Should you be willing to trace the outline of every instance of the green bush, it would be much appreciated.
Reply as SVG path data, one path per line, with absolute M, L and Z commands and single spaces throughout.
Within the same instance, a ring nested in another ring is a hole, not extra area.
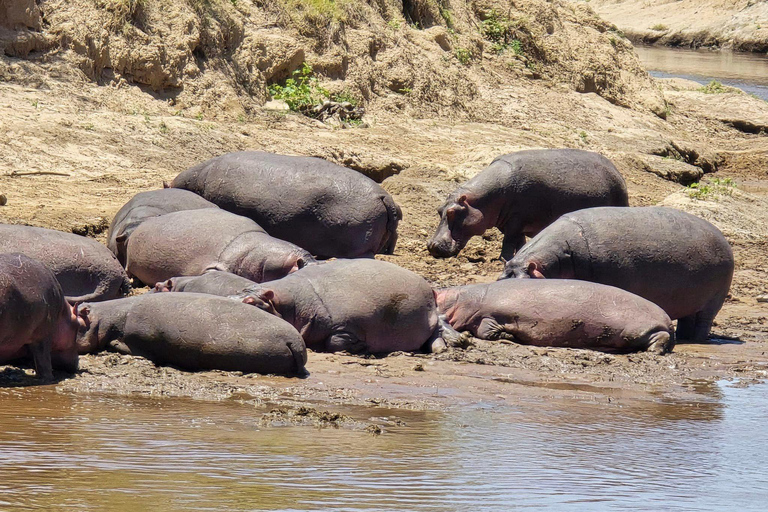
M 693 199 L 700 200 L 704 200 L 711 197 L 726 195 L 728 196 L 732 195 L 733 189 L 737 187 L 731 178 L 726 178 L 722 179 L 718 178 L 713 178 L 706 183 L 700 182 L 690 184 L 687 188 L 688 196 Z
M 305 62 L 300 69 L 293 72 L 291 77 L 286 80 L 285 85 L 273 84 L 268 87 L 268 91 L 272 98 L 285 101 L 289 108 L 293 111 L 304 113 L 316 105 L 322 103 L 329 95 L 328 91 L 320 86 L 317 78 L 313 76 L 313 71 L 311 66 Z

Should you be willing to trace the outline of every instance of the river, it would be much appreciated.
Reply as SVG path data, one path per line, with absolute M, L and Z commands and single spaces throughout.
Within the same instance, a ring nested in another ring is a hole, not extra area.
M 299 427 L 260 427 L 258 420 L 264 411 L 243 403 L 62 394 L 48 388 L 0 388 L 0 509 L 100 511 L 325 510 L 352 511 L 393 510 L 413 511 L 538 510 L 598 511 L 607 510 L 763 511 L 768 501 L 768 443 L 763 442 L 768 422 L 768 384 L 740 387 L 724 381 L 718 384 L 695 384 L 700 398 L 686 401 L 655 400 L 620 406 L 600 395 L 594 401 L 521 399 L 517 406 L 501 408 L 481 405 L 443 413 L 395 411 L 371 408 L 346 410 L 360 418 L 399 416 L 406 424 L 390 426 L 380 435 L 346 429 Z
M 746 92 L 768 101 L 768 57 L 761 54 L 718 51 L 703 49 L 698 50 L 638 45 L 636 51 L 641 61 L 652 76 L 663 78 L 674 77 L 686 78 L 704 84 L 716 79 L 724 84 L 739 88 Z

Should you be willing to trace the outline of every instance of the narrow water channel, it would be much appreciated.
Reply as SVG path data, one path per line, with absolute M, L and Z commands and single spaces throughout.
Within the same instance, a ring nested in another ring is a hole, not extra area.
M 768 384 L 739 388 L 729 383 L 701 387 L 701 398 L 694 401 L 654 401 L 634 406 L 570 401 L 522 402 L 511 408 L 480 407 L 445 413 L 396 412 L 406 422 L 376 437 L 363 431 L 301 427 L 261 428 L 257 421 L 263 411 L 245 404 L 87 395 L 66 395 L 43 389 L 0 389 L 0 510 L 153 511 L 275 510 L 402 511 L 550 510 L 597 511 L 606 510 L 765 511 L 768 493 Z M 370 409 L 349 411 L 354 415 L 387 416 L 393 411 Z
M 635 49 L 641 61 L 652 76 L 663 78 L 674 77 L 684 78 L 706 84 L 713 80 L 717 80 L 724 84 L 739 88 L 746 92 L 768 101 L 768 55 L 701 49 L 696 50 L 675 48 L 637 45 Z

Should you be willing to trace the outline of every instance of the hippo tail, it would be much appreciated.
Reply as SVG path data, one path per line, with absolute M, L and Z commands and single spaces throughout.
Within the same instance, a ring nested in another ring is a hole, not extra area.
M 386 235 L 382 241 L 382 244 L 377 253 L 384 254 L 393 254 L 394 252 L 398 237 L 397 230 L 399 222 L 403 217 L 401 208 L 397 205 L 392 197 L 388 193 L 381 198 L 386 210 L 387 216 Z

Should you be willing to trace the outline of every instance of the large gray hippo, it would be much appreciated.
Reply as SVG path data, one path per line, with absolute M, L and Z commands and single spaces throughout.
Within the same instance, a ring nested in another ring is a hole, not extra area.
M 430 253 L 436 257 L 443 258 L 457 255 L 473 236 L 481 235 L 490 228 L 497 227 L 504 235 L 501 257 L 507 261 L 524 245 L 526 236 L 533 237 L 563 214 L 585 208 L 601 206 L 628 206 L 628 199 L 625 183 L 621 175 L 608 159 L 596 153 L 572 149 L 547 149 L 522 151 L 497 157 L 486 169 L 451 193 L 438 211 L 440 222 L 435 233 L 427 245 Z
M 345 350 L 350 352 L 385 353 L 396 351 L 414 351 L 424 347 L 430 349 L 433 343 L 445 342 L 455 344 L 461 341 L 460 335 L 439 319 L 433 291 L 427 282 L 417 274 L 393 264 L 376 260 L 360 259 L 356 260 L 339 260 L 306 267 L 284 278 L 264 284 L 245 285 L 237 298 L 277 315 L 290 323 L 300 332 L 308 347 L 316 350 L 333 352 Z M 228 293 L 241 285 L 226 275 L 206 275 L 193 280 L 182 280 L 177 288 L 171 279 L 171 291 L 191 288 L 209 293 Z M 169 288 L 159 283 L 161 290 Z
M 306 362 L 306 347 L 299 333 L 289 324 L 256 308 L 224 298 L 210 295 L 190 293 L 182 294 L 159 293 L 143 295 L 99 303 L 84 303 L 78 310 L 81 326 L 76 340 L 80 353 L 94 353 L 108 348 L 122 353 L 146 357 L 159 365 L 170 365 L 189 370 L 215 369 L 253 373 L 291 375 L 303 373 Z
M 125 251 L 128 240 L 133 231 L 146 219 L 179 211 L 218 207 L 212 203 L 193 193 L 185 190 L 169 188 L 142 192 L 137 194 L 126 203 L 116 214 L 109 228 L 107 246 L 116 256 L 123 266 L 126 261 Z
M 52 380 L 52 367 L 74 373 L 78 368 L 78 354 L 75 342 L 78 326 L 76 314 L 66 300 L 59 284 L 52 271 L 38 261 L 18 253 L 0 254 L 0 364 L 31 355 L 35 366 L 37 376 L 44 380 Z
M 133 231 L 126 248 L 126 268 L 129 274 L 150 285 L 175 276 L 199 275 L 212 270 L 228 271 L 259 282 L 276 279 L 315 261 L 308 252 L 291 243 L 271 237 L 252 220 L 217 208 L 181 211 L 147 219 Z
M 0 252 L 18 252 L 38 260 L 54 273 L 67 299 L 71 302 L 94 301 L 114 299 L 130 291 L 130 283 L 124 270 L 116 258 L 107 247 L 92 239 L 77 235 L 49 229 L 16 225 L 0 225 Z
M 199 164 L 179 174 L 170 186 L 192 191 L 228 211 L 251 218 L 273 236 L 293 243 L 307 250 L 318 258 L 344 258 L 371 257 L 377 253 L 391 254 L 394 250 L 397 238 L 397 226 L 402 217 L 401 211 L 392 198 L 383 188 L 370 179 L 355 171 L 318 158 L 290 156 L 251 151 L 226 154 Z
M 730 246 L 720 231 L 707 221 L 678 210 L 662 207 L 615 208 L 603 207 L 587 209 L 565 215 L 545 229 L 525 246 L 507 264 L 500 278 L 572 278 L 610 285 L 632 292 L 657 304 L 673 319 L 678 319 L 677 341 L 703 342 L 707 337 L 713 321 L 728 294 L 734 270 L 734 260 Z
M 523 344 L 542 346 L 582 348 L 614 352 L 651 351 L 662 354 L 669 351 L 674 347 L 673 323 L 660 307 L 647 300 L 619 288 L 584 281 L 555 279 L 539 280 L 507 279 L 493 283 L 453 287 L 435 291 L 438 308 L 452 327 L 459 331 L 469 331 L 478 338 L 490 340 L 506 339 Z

